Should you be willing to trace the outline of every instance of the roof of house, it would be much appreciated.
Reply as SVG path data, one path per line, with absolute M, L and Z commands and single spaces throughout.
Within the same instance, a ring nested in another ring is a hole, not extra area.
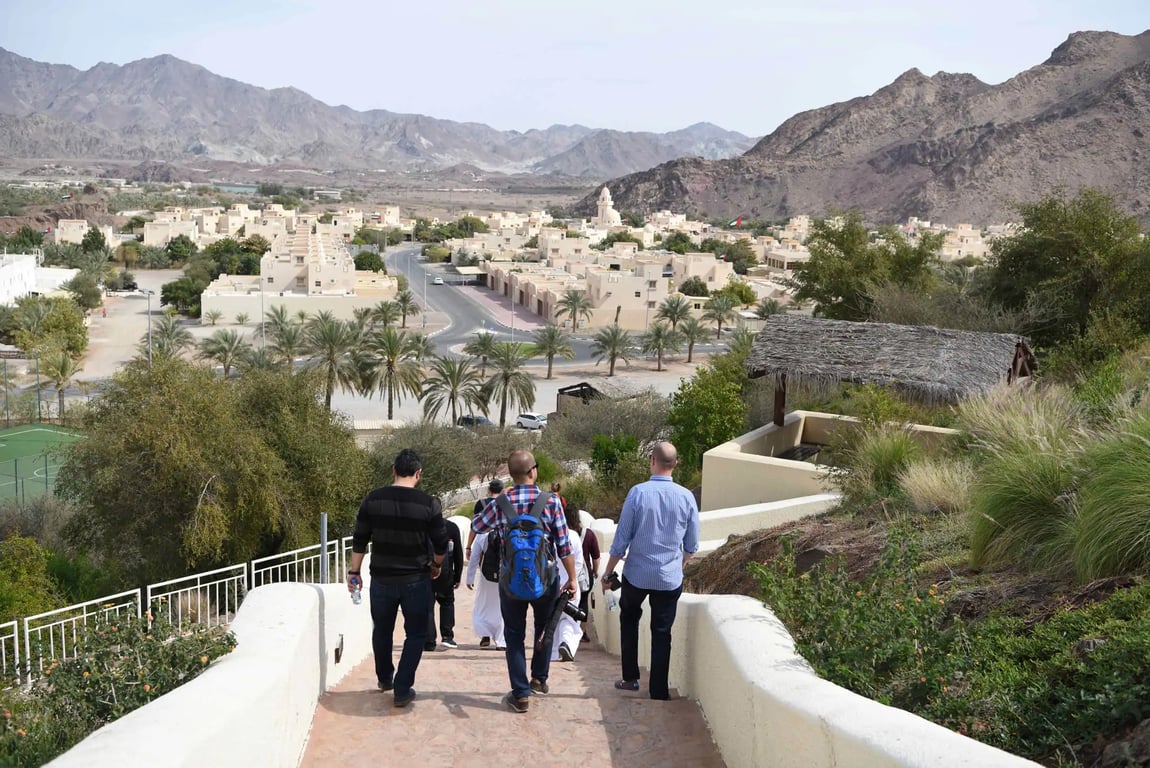
M 610 377 L 604 376 L 590 381 L 583 381 L 560 388 L 558 394 L 563 395 L 568 394 L 583 395 L 585 390 L 589 389 L 600 395 L 613 399 L 625 399 L 637 396 L 652 388 L 651 383 L 622 376 L 616 376 Z
M 744 366 L 751 378 L 780 373 L 786 374 L 788 382 L 807 380 L 822 383 L 837 381 L 895 386 L 922 400 L 952 402 L 964 396 L 987 390 L 1006 379 L 1016 355 L 1018 342 L 1028 342 L 1020 335 L 943 329 L 934 327 L 840 321 L 787 314 L 771 315 L 757 335 Z

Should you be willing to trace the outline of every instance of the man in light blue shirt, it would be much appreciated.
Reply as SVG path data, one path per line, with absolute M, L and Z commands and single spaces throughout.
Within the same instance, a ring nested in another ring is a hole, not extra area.
M 631 488 L 622 509 L 603 580 L 604 593 L 608 588 L 609 579 L 619 561 L 626 555 L 621 588 L 620 608 L 622 679 L 614 683 L 617 689 L 639 691 L 638 631 L 644 599 L 650 599 L 652 645 L 649 690 L 651 699 L 669 700 L 668 678 L 671 646 L 671 633 L 682 588 L 684 564 L 698 550 L 700 524 L 698 507 L 692 493 L 672 480 L 672 473 L 678 462 L 676 448 L 670 442 L 660 442 L 653 447 L 650 458 L 651 479 Z

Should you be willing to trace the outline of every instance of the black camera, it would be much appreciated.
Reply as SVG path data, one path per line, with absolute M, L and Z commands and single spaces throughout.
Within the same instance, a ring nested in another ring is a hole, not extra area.
M 607 583 L 610 591 L 615 591 L 621 589 L 621 581 L 618 575 L 613 570 L 606 578 Z
M 568 600 L 563 603 L 562 611 L 572 618 L 577 622 L 585 622 L 588 618 L 587 612 L 579 608 L 578 604 L 574 603 Z

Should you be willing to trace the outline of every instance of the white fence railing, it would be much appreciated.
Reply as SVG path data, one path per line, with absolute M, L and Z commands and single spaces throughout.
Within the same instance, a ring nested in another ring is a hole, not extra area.
M 20 650 L 19 621 L 11 621 L 0 625 L 0 687 L 4 687 L 4 683 L 18 676 L 20 669 Z
M 247 592 L 248 586 L 248 567 L 245 563 L 151 585 L 146 588 L 146 605 L 153 621 L 164 618 L 179 626 L 189 622 L 209 626 L 225 626 L 229 624 Z
M 140 589 L 125 592 L 24 618 L 24 649 L 29 674 L 42 671 L 45 658 L 68 658 L 70 651 L 80 640 L 80 627 L 87 624 L 88 619 L 99 616 L 134 616 L 140 619 L 142 612 Z
M 249 588 L 280 582 L 317 583 L 320 578 L 321 549 L 319 544 L 149 586 L 140 590 L 132 590 L 0 624 L 0 681 L 21 677 L 27 680 L 38 676 L 47 660 L 68 658 L 79 641 L 82 627 L 93 617 L 106 615 L 143 617 L 146 608 L 151 620 L 165 618 L 178 624 L 197 623 L 209 626 L 228 626 Z M 351 555 L 352 537 L 328 541 L 329 583 L 341 582 Z
M 253 588 L 272 583 L 289 582 L 319 583 L 321 574 L 321 563 L 320 544 L 257 559 L 252 561 L 252 584 Z M 327 553 L 329 569 L 329 582 L 342 581 L 342 551 L 340 539 L 327 542 Z

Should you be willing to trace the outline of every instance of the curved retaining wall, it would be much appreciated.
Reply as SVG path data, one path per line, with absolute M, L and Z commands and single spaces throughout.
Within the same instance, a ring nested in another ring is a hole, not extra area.
M 744 596 L 683 594 L 673 631 L 670 683 L 682 695 L 698 701 L 728 768 L 1023 768 L 1038 768 L 1037 764 L 967 738 L 903 710 L 880 704 L 819 678 L 794 650 L 793 640 L 780 621 L 760 601 Z M 620 651 L 618 613 L 609 613 L 599 592 L 593 611 L 598 637 L 606 649 L 617 656 Z M 779 502 L 743 508 L 746 518 L 775 519 L 756 528 L 779 523 Z M 614 536 L 615 523 L 585 517 L 599 536 L 605 559 Z M 639 646 L 640 664 L 648 666 L 650 657 L 649 611 L 645 611 L 640 627 Z M 731 510 L 701 514 L 705 529 Z M 813 496 L 795 502 L 813 504 Z

